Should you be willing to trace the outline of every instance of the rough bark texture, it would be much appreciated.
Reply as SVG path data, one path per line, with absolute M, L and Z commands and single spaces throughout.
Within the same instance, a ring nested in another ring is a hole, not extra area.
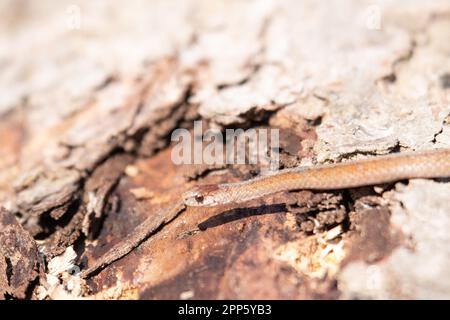
M 171 160 L 170 133 L 177 128 L 192 128 L 194 119 L 203 119 L 204 128 L 280 128 L 281 160 L 282 167 L 349 160 L 400 151 L 450 146 L 450 6 L 448 1 L 321 1 L 128 1 L 125 11 L 123 1 L 12 1 L 0 1 L 0 208 L 0 265 L 0 298 L 56 299 L 61 298 L 125 299 L 269 298 L 273 299 L 356 298 L 450 298 L 449 256 L 450 186 L 449 181 L 416 180 L 405 183 L 324 193 L 304 191 L 279 194 L 250 202 L 244 207 L 191 208 L 167 211 L 179 202 L 181 194 L 196 184 L 238 181 L 258 174 L 259 166 L 176 166 Z M 78 274 L 97 264 L 112 247 L 131 252 L 124 257 L 113 259 L 84 279 Z M 145 240 L 121 245 L 130 234 L 146 234 Z
M 26 298 L 31 282 L 35 280 L 38 274 L 38 253 L 36 244 L 34 240 L 20 225 L 14 216 L 14 214 L 3 209 L 0 209 L 0 230 L 2 230 L 0 237 L 0 299 L 8 296 L 18 298 Z

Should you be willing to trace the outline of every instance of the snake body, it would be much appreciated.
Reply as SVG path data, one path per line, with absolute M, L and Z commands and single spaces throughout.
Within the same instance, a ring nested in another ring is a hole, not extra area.
M 387 183 L 410 178 L 433 178 L 450 177 L 450 149 L 440 149 L 428 151 L 403 153 L 378 157 L 370 159 L 340 163 L 336 164 L 294 168 L 281 170 L 270 175 L 258 177 L 242 182 L 198 186 L 184 194 L 184 203 L 189 206 L 214 206 L 233 202 L 239 203 L 283 191 L 307 189 L 312 190 L 328 190 L 350 188 Z

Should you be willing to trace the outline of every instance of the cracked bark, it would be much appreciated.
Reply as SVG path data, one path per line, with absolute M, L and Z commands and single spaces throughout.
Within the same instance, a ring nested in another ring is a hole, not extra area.
M 2 230 L 0 237 L 0 268 L 1 272 L 0 281 L 0 297 L 4 298 L 6 296 L 23 299 L 30 295 L 29 288 L 38 275 L 38 255 L 37 246 L 34 240 L 27 231 L 22 228 L 12 213 L 0 208 L 0 230 Z
M 125 15 L 119 1 L 108 1 L 97 8 L 88 1 L 79 1 L 85 23 L 79 31 L 55 27 L 65 5 L 47 1 L 26 4 L 24 14 L 14 15 L 16 4 L 11 1 L 1 4 L 11 17 L 0 21 L 0 52 L 0 86 L 5 94 L 0 95 L 0 205 L 9 210 L 0 212 L 10 220 L 1 227 L 22 240 L 0 247 L 0 298 L 58 298 L 50 280 L 79 282 L 81 290 L 64 293 L 72 297 L 111 298 L 380 298 L 419 298 L 425 295 L 448 298 L 450 278 L 438 272 L 434 276 L 414 268 L 432 260 L 427 253 L 439 258 L 435 263 L 444 270 L 448 270 L 448 237 L 439 232 L 448 225 L 448 181 L 387 185 L 326 193 L 292 192 L 252 201 L 246 208 L 178 208 L 181 193 L 196 184 L 231 182 L 253 177 L 262 170 L 259 166 L 220 165 L 176 166 L 171 162 L 170 133 L 177 128 L 191 129 L 195 119 L 202 119 L 205 128 L 280 128 L 280 167 L 344 161 L 394 152 L 450 146 L 448 67 L 450 11 L 447 1 L 409 4 L 402 1 L 380 5 L 382 26 L 374 31 L 360 22 L 370 1 L 274 1 L 250 1 L 222 4 L 194 1 L 177 2 L 177 11 L 165 1 L 130 3 Z M 53 276 L 46 268 L 55 257 L 73 250 L 77 257 L 67 253 L 67 265 L 80 268 L 87 281 L 61 273 Z M 426 233 L 421 228 L 419 211 L 438 220 Z M 368 288 L 374 267 L 378 269 L 378 290 Z M 390 278 L 402 288 L 415 288 L 410 292 L 394 290 Z M 411 241 L 416 241 L 424 250 L 411 251 Z M 399 272 L 397 265 L 412 272 Z M 109 12 L 117 17 L 112 25 Z

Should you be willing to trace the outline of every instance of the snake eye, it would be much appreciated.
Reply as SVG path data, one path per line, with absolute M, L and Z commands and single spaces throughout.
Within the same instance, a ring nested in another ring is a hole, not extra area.
M 202 203 L 204 200 L 204 196 L 200 195 L 196 195 L 195 198 L 195 199 L 198 203 Z

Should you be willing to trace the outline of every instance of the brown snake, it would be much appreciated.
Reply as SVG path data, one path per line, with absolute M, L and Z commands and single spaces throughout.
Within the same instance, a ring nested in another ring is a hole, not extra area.
M 450 149 L 440 149 L 431 151 L 404 153 L 384 156 L 371 159 L 327 165 L 294 168 L 281 170 L 271 175 L 257 177 L 243 182 L 207 185 L 198 186 L 184 194 L 184 203 L 189 206 L 213 206 L 232 202 L 239 203 L 283 191 L 306 189 L 315 190 L 327 190 L 357 187 L 391 182 L 411 178 L 439 178 L 450 177 Z
M 123 257 L 136 247 L 162 225 L 172 220 L 184 210 L 186 205 L 191 206 L 211 206 L 234 202 L 238 203 L 261 197 L 278 192 L 283 191 L 302 189 L 329 190 L 372 185 L 410 178 L 427 178 L 450 177 L 450 149 L 442 149 L 440 150 L 411 153 L 405 153 L 380 157 L 372 159 L 337 164 L 308 167 L 301 167 L 279 171 L 271 175 L 258 177 L 244 182 L 198 186 L 184 194 L 184 199 L 169 208 L 149 217 L 140 225 L 123 241 L 114 246 L 91 266 L 82 272 L 79 276 L 86 278 L 113 262 Z

